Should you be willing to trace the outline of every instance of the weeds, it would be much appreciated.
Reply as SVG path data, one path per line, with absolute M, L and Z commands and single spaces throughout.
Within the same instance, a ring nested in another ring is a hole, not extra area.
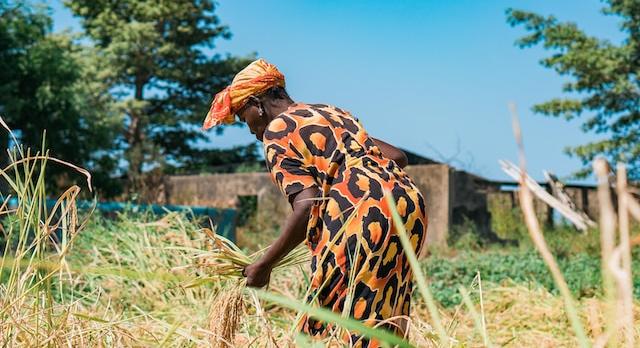
M 52 163 L 69 166 L 66 162 L 55 161 L 43 150 L 36 152 L 20 147 L 11 151 L 10 164 L 0 172 L 12 190 L 3 194 L 0 211 L 5 244 L 0 267 L 0 346 L 97 346 L 101 347 L 154 346 L 206 346 L 212 343 L 236 346 L 291 346 L 295 344 L 343 344 L 333 336 L 318 342 L 291 331 L 292 324 L 304 313 L 397 346 L 442 347 L 487 346 L 574 346 L 578 342 L 585 346 L 624 343 L 630 347 L 639 336 L 638 304 L 629 293 L 634 280 L 637 297 L 640 280 L 629 277 L 629 270 L 638 268 L 626 254 L 632 242 L 624 220 L 605 218 L 601 227 L 605 249 L 591 240 L 586 248 L 561 248 L 563 237 L 553 237 L 547 246 L 543 233 L 530 223 L 535 247 L 547 256 L 542 257 L 523 251 L 515 255 L 493 251 L 484 255 L 462 254 L 448 264 L 445 259 L 428 259 L 420 264 L 408 248 L 407 253 L 418 284 L 409 325 L 411 329 L 408 341 L 392 335 L 388 331 L 367 327 L 349 317 L 300 302 L 308 287 L 308 271 L 301 259 L 287 265 L 287 272 L 274 273 L 270 291 L 248 292 L 251 302 L 243 302 L 241 287 L 232 287 L 239 279 L 239 268 L 257 257 L 213 237 L 217 250 L 210 245 L 213 239 L 179 213 L 172 213 L 155 222 L 147 216 L 122 214 L 113 221 L 76 210 L 75 201 L 81 188 L 73 185 L 59 198 L 54 209 L 46 209 L 47 193 L 44 184 L 47 166 Z M 601 251 L 608 294 L 603 300 L 597 297 L 600 292 L 595 286 L 599 267 L 591 255 Z M 533 280 L 545 286 L 522 286 L 518 279 Z M 563 255 L 550 263 L 549 253 L 556 251 Z M 553 277 L 543 266 L 555 263 Z M 232 313 L 226 319 L 214 316 L 221 311 Z M 17 198 L 17 204 L 9 206 L 8 196 Z M 223 249 L 229 264 L 220 263 Z M 623 227 L 618 231 L 608 225 L 613 222 Z M 563 304 L 572 314 L 569 323 Z M 626 204 L 633 210 L 633 201 L 628 197 Z M 624 182 L 617 186 L 624 196 Z M 403 237 L 403 247 L 411 244 Z M 478 282 L 478 269 L 484 281 Z M 70 170 L 83 171 L 79 168 L 70 166 Z M 289 256 L 295 261 L 299 254 Z

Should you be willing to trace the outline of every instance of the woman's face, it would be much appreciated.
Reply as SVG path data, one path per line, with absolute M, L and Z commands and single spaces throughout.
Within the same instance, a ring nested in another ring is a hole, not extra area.
M 254 102 L 250 101 L 242 108 L 237 112 L 237 114 L 241 121 L 246 123 L 250 129 L 251 133 L 255 135 L 258 141 L 262 141 L 264 133 L 268 123 L 266 114 L 260 115 L 258 106 Z

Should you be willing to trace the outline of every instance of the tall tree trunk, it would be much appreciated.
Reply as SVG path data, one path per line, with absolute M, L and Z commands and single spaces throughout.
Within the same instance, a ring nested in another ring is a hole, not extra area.
M 127 152 L 127 158 L 129 162 L 129 168 L 127 178 L 127 190 L 129 194 L 138 193 L 144 188 L 143 170 L 144 158 L 144 126 L 143 122 L 144 115 L 142 110 L 131 109 L 129 113 L 130 119 L 129 127 L 127 131 L 126 138 L 129 148 Z M 143 95 L 144 83 L 142 78 L 136 78 L 134 99 L 138 101 L 143 101 Z

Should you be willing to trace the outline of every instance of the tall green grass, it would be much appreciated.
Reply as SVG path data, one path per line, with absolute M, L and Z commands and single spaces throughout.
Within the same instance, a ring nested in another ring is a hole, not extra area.
M 207 237 L 200 227 L 180 214 L 169 214 L 159 219 L 155 216 L 122 214 L 114 219 L 104 219 L 90 212 L 76 210 L 75 201 L 81 190 L 90 189 L 90 175 L 80 168 L 50 157 L 42 147 L 39 151 L 18 147 L 11 150 L 10 164 L 0 172 L 11 190 L 3 193 L 0 216 L 5 244 L 0 269 L 0 346 L 97 346 L 101 347 L 158 346 L 208 346 L 214 334 L 209 327 L 209 307 L 217 295 L 229 288 L 224 280 L 205 282 L 196 287 L 186 286 L 205 275 L 194 260 L 208 250 Z M 457 260 L 433 259 L 418 261 L 404 230 L 391 197 L 387 196 L 398 232 L 418 284 L 410 324 L 412 331 L 408 339 L 402 339 L 383 329 L 367 327 L 344 313 L 334 313 L 302 301 L 307 291 L 309 275 L 305 266 L 299 265 L 273 275 L 272 287 L 265 291 L 246 290 L 249 306 L 245 309 L 235 344 L 239 346 L 289 346 L 298 344 L 339 344 L 342 340 L 337 336 L 315 341 L 291 331 L 291 327 L 302 313 L 334 323 L 343 330 L 378 339 L 388 346 L 452 347 L 518 344 L 527 345 L 540 340 L 539 331 L 553 339 L 571 332 L 557 313 L 563 308 L 558 299 L 539 288 L 528 289 L 504 282 L 501 276 L 543 278 L 543 259 L 524 252 L 524 258 L 498 252 L 485 256 L 461 256 L 464 266 L 456 266 Z M 87 177 L 87 188 L 72 186 L 58 198 L 58 203 L 52 210 L 46 207 L 47 192 L 44 183 L 47 167 L 52 164 L 65 166 Z M 606 321 L 600 326 L 587 309 L 602 302 L 591 297 L 600 293 L 586 291 L 581 295 L 590 299 L 575 304 L 579 325 L 590 328 L 586 336 L 587 344 L 616 336 L 621 343 L 631 338 L 617 335 L 619 327 Z M 583 275 L 596 268 L 586 252 L 582 263 L 573 249 L 561 250 L 554 247 L 552 242 L 549 251 L 567 254 L 557 263 L 574 295 Z M 557 280 L 547 274 L 544 285 L 553 290 Z M 438 281 L 447 278 L 441 288 L 453 288 L 451 294 L 441 295 Z M 553 327 L 533 318 L 556 318 Z M 558 341 L 571 346 L 578 342 L 574 336 Z M 18 198 L 15 206 L 8 206 L 8 196 Z M 483 278 L 482 286 L 475 279 L 479 269 Z M 447 306 L 447 299 L 456 296 L 458 301 Z M 579 265 L 590 265 L 582 271 Z

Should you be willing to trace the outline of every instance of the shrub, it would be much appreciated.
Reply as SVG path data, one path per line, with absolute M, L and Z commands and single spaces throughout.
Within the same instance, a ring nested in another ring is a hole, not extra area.
M 500 284 L 511 281 L 517 283 L 544 287 L 554 294 L 558 292 L 551 275 L 543 261 L 534 250 L 509 252 L 493 250 L 489 250 L 481 253 L 475 252 L 462 252 L 454 258 L 447 258 L 435 256 L 425 261 L 423 267 L 426 274 L 430 279 L 430 285 L 437 300 L 447 307 L 459 304 L 461 300 L 460 295 L 457 290 L 459 286 L 469 286 L 479 270 L 484 284 Z M 558 261 L 561 269 L 573 294 L 577 297 L 589 297 L 601 294 L 601 271 L 599 258 L 585 253 L 578 253 L 568 257 L 560 257 Z M 634 289 L 636 297 L 640 298 L 640 274 L 634 274 Z M 635 258 L 634 269 L 640 269 L 640 260 Z

